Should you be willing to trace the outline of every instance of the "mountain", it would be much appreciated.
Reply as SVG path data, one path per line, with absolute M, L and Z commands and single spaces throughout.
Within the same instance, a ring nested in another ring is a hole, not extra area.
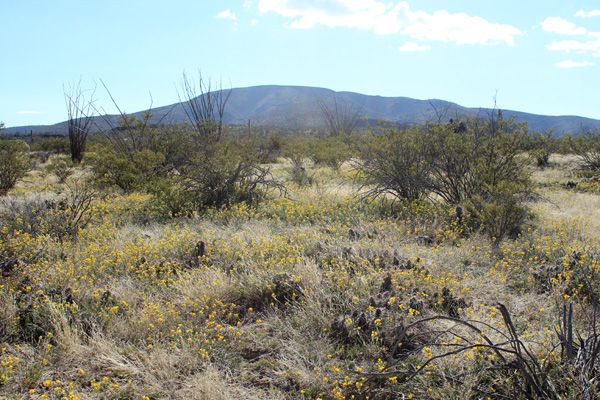
M 445 122 L 465 115 L 474 116 L 485 116 L 494 111 L 488 108 L 468 108 L 445 100 L 419 100 L 406 97 L 391 97 L 373 96 L 350 92 L 336 92 L 323 88 L 267 85 L 232 89 L 225 111 L 224 122 L 231 125 L 247 124 L 250 119 L 255 126 L 306 127 L 324 127 L 325 121 L 318 103 L 318 99 L 322 100 L 328 107 L 333 108 L 335 100 L 340 108 L 348 106 L 360 111 L 360 118 L 365 117 L 371 121 L 384 120 L 408 124 L 429 122 Z M 544 132 L 554 128 L 554 136 L 562 136 L 567 133 L 577 134 L 583 130 L 592 130 L 600 128 L 600 120 L 591 119 L 577 116 L 546 116 L 510 110 L 502 110 L 505 117 L 517 116 L 517 122 L 526 121 L 530 130 Z M 182 123 L 188 120 L 181 103 L 151 109 L 154 116 L 152 122 Z M 65 133 L 67 128 L 66 121 L 55 125 L 43 126 L 30 126 L 6 128 L 4 133 L 30 133 Z M 106 129 L 106 123 L 98 116 L 96 122 Z M 109 116 L 115 122 L 117 116 Z M 132 115 L 141 115 L 141 111 Z

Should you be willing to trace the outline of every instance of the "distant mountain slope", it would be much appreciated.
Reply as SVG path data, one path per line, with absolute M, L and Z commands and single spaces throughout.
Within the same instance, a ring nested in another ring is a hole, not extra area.
M 250 119 L 253 125 L 291 127 L 323 127 L 325 122 L 316 99 L 320 99 L 331 107 L 335 98 L 339 106 L 349 105 L 360 110 L 361 117 L 366 117 L 370 120 L 385 120 L 410 124 L 441 120 L 442 122 L 465 115 L 473 116 L 489 114 L 492 110 L 485 108 L 466 108 L 454 103 L 442 100 L 420 100 L 404 97 L 392 97 L 372 96 L 349 92 L 335 92 L 329 89 L 297 86 L 285 86 L 267 85 L 232 89 L 225 113 L 224 119 L 226 124 L 246 124 Z M 554 136 L 562 136 L 567 133 L 578 133 L 585 129 L 600 129 L 600 120 L 574 116 L 545 116 L 503 109 L 504 117 L 517 116 L 517 121 L 526 121 L 531 131 L 543 132 L 554 128 Z M 163 122 L 180 123 L 188 121 L 181 103 L 152 109 L 155 123 L 169 113 Z M 43 132 L 56 133 L 66 132 L 66 122 L 49 126 L 31 126 L 6 128 L 5 133 L 30 132 L 39 133 Z M 98 119 L 99 125 L 106 125 Z

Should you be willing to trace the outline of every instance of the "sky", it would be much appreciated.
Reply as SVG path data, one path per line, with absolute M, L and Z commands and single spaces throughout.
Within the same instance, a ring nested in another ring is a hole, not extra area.
M 600 119 L 600 0 L 567 1 L 563 0 L 453 0 L 394 1 L 378 0 L 77 0 L 0 0 L 0 120 L 8 126 L 56 124 L 67 119 L 65 92 L 78 85 L 99 110 L 110 113 L 116 112 L 105 85 L 121 110 L 129 113 L 178 102 L 183 73 L 196 78 L 200 76 L 229 88 L 276 84 L 321 87 L 370 95 L 448 100 L 468 107 L 492 107 L 548 115 L 576 115 Z

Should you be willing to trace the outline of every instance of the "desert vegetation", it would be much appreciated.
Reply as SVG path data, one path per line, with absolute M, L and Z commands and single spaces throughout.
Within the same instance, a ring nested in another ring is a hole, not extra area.
M 598 134 L 590 133 L 561 142 L 546 134 L 531 135 L 525 126 L 496 112 L 479 118 L 401 128 L 390 123 L 371 126 L 367 132 L 331 131 L 317 137 L 265 134 L 221 124 L 227 93 L 217 93 L 212 102 L 197 103 L 192 81 L 184 80 L 182 91 L 191 123 L 182 125 L 150 124 L 151 113 L 138 120 L 125 114 L 73 157 L 65 140 L 53 139 L 28 145 L 18 140 L 0 140 L 0 176 L 3 184 L 0 200 L 0 391 L 5 398 L 24 399 L 563 399 L 598 397 L 600 335 L 598 331 L 600 187 L 596 166 Z M 200 82 L 201 92 L 214 93 Z

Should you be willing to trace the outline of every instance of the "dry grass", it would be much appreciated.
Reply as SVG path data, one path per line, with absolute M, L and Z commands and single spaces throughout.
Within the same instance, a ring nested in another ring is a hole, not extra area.
M 571 177 L 572 158 L 552 157 L 552 167 L 533 173 L 545 201 L 533 205 L 537 218 L 521 237 L 494 246 L 482 235 L 463 236 L 452 224 L 451 210 L 427 209 L 406 210 L 401 217 L 382 216 L 377 205 L 361 205 L 352 196 L 351 168 L 345 164 L 339 173 L 323 168 L 309 171 L 316 183 L 302 189 L 290 184 L 290 198 L 271 199 L 255 209 L 242 206 L 185 219 L 158 220 L 148 197 L 141 194 L 100 196 L 94 201 L 92 223 L 71 240 L 60 242 L 50 235 L 21 232 L 4 225 L 0 234 L 0 256 L 19 258 L 20 267 L 0 278 L 0 343 L 0 390 L 9 398 L 38 399 L 257 399 L 420 398 L 441 399 L 482 397 L 481 390 L 508 391 L 520 378 L 511 371 L 495 374 L 480 367 L 490 362 L 488 353 L 476 349 L 441 359 L 409 382 L 402 382 L 404 372 L 375 379 L 373 375 L 385 370 L 399 327 L 436 315 L 479 321 L 489 340 L 501 344 L 505 328 L 497 303 L 507 306 L 523 342 L 553 370 L 561 361 L 554 330 L 560 306 L 569 300 L 580 305 L 575 314 L 577 327 L 583 328 L 590 296 L 572 283 L 577 266 L 596 268 L 598 230 L 600 226 L 599 195 L 560 186 Z M 412 371 L 445 349 L 426 345 L 436 337 L 431 331 L 449 329 L 449 321 L 439 320 L 414 333 L 413 341 L 402 347 L 393 364 L 406 372 Z M 50 198 L 64 189 L 54 178 L 34 173 L 11 194 L 16 200 L 43 196 Z M 206 243 L 207 252 L 199 261 L 190 258 L 197 241 Z M 288 165 L 275 164 L 272 172 L 285 181 Z M 565 396 L 577 394 L 578 385 L 559 383 Z M 468 330 L 457 330 L 465 340 L 476 340 Z M 573 252 L 580 252 L 583 261 L 572 263 Z M 86 173 L 78 169 L 71 179 Z M 556 381 L 564 376 L 554 371 Z

